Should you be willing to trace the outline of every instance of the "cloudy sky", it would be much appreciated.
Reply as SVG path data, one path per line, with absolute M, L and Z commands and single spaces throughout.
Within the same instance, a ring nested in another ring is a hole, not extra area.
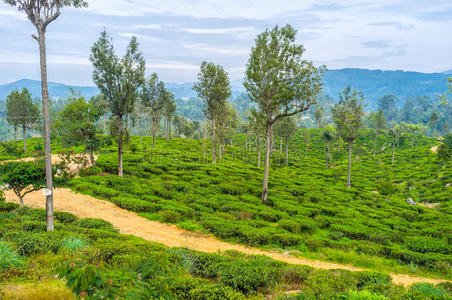
M 306 58 L 331 69 L 350 67 L 429 72 L 441 72 L 452 68 L 452 0 L 350 0 L 335 1 L 303 0 L 114 0 L 88 0 L 89 8 L 81 10 L 66 9 L 58 20 L 49 26 L 47 37 L 48 42 L 49 80 L 68 84 L 93 85 L 89 60 L 90 49 L 104 27 L 113 38 L 116 51 L 122 54 L 131 36 L 137 36 L 148 65 L 148 72 L 157 72 L 164 81 L 179 82 L 194 81 L 200 64 L 204 59 L 223 65 L 234 80 L 242 78 L 250 49 L 257 34 L 276 25 L 292 24 L 298 31 L 298 41 L 306 47 Z M 0 85 L 23 78 L 39 79 L 39 59 L 37 42 L 31 38 L 34 29 L 23 13 L 0 2 Z

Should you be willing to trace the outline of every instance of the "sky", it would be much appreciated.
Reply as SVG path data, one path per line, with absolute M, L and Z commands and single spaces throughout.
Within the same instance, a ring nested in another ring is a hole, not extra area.
M 103 0 L 88 0 L 90 6 L 85 9 L 64 9 L 59 19 L 49 25 L 47 34 L 48 80 L 74 85 L 94 85 L 89 57 L 91 47 L 104 27 L 113 39 L 117 53 L 122 56 L 131 37 L 136 35 L 147 62 L 147 73 L 156 72 L 163 81 L 180 83 L 195 81 L 201 61 L 210 61 L 224 66 L 233 81 L 243 78 L 250 50 L 257 35 L 268 28 L 290 24 L 298 30 L 297 42 L 303 44 L 306 50 L 303 56 L 317 65 L 326 65 L 329 69 L 356 68 L 415 71 L 433 73 L 452 69 L 452 0 L 352 0 L 333 1 L 325 0 Z M 23 13 L 1 1 L 0 9 L 0 85 L 24 78 L 40 79 L 38 45 L 31 35 L 36 31 Z

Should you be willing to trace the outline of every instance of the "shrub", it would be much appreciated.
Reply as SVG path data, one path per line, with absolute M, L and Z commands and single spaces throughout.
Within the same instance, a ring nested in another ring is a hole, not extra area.
M 220 284 L 212 284 L 210 285 L 204 285 L 198 288 L 194 289 L 189 292 L 189 298 L 187 299 L 194 300 L 239 300 L 246 299 L 243 294 L 239 293 L 235 291 L 231 288 Z
M 412 299 L 427 299 L 442 300 L 451 299 L 451 295 L 449 294 L 444 290 L 431 284 L 425 283 L 418 283 L 412 285 L 409 292 Z
M 1 241 L 0 242 L 0 271 L 15 267 L 20 267 L 24 265 L 24 262 L 21 256 L 16 253 L 11 245 L 11 244 Z
M 279 280 L 281 275 L 277 268 L 272 267 L 272 261 L 266 258 L 257 258 L 247 261 L 243 261 L 238 259 L 227 263 L 222 263 L 219 268 L 219 274 L 220 282 L 244 293 L 245 294 L 249 294 L 258 290 L 273 287 Z
M 292 233 L 299 233 L 300 231 L 300 226 L 297 222 L 287 219 L 283 219 L 278 221 L 278 227 L 279 227 Z
M 0 202 L 0 212 L 10 212 L 16 210 L 19 206 L 18 204 L 6 202 Z
M 352 300 L 385 300 L 390 299 L 386 297 L 381 295 L 375 294 L 371 292 L 365 290 L 363 291 L 349 291 L 345 298 L 343 299 Z
M 434 253 L 440 253 L 447 254 L 451 252 L 451 246 L 445 241 L 440 239 L 436 239 L 428 237 L 417 236 L 415 237 L 411 237 L 406 240 L 406 246 L 411 250 L 416 252 L 425 253 L 431 252 Z
M 88 243 L 84 240 L 74 237 L 66 237 L 62 242 L 62 248 L 66 250 L 71 253 L 73 253 L 77 251 L 82 249 L 88 245 Z
M 58 250 L 61 244 L 57 234 L 47 233 L 43 233 L 23 232 L 16 235 L 12 235 L 5 237 L 8 239 L 14 244 L 15 244 L 20 255 L 29 256 L 35 254 L 42 254 L 51 252 L 56 253 Z
M 99 174 L 102 173 L 102 169 L 98 167 L 94 166 L 90 166 L 92 167 L 83 168 L 79 173 L 79 176 L 83 177 L 86 176 L 94 176 Z
M 70 224 L 78 220 L 78 218 L 74 215 L 70 213 L 64 212 L 55 212 L 54 215 L 56 220 L 64 224 Z
M 86 218 L 84 219 L 80 219 L 73 223 L 76 226 L 89 229 L 97 229 L 109 231 L 117 233 L 119 232 L 112 224 L 106 221 L 101 219 Z
M 163 221 L 169 223 L 177 223 L 182 220 L 182 215 L 178 212 L 166 210 L 162 211 L 160 211 L 159 214 L 160 215 L 163 217 Z
M 386 181 L 378 184 L 377 189 L 380 194 L 386 196 L 391 195 L 395 193 L 397 189 L 395 185 L 388 181 Z

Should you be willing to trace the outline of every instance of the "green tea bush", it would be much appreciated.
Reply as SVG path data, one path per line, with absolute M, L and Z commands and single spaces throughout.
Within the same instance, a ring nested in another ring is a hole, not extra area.
M 12 245 L 6 242 L 0 240 L 0 272 L 6 270 L 10 268 L 14 268 L 21 267 L 25 265 L 23 258 L 19 255 L 14 250 Z
M 90 229 L 98 229 L 113 232 L 119 232 L 112 224 L 104 220 L 100 219 L 84 218 L 86 219 L 81 219 L 74 222 L 73 224 L 80 227 Z
M 61 248 L 69 252 L 69 253 L 73 253 L 80 250 L 84 248 L 89 244 L 84 240 L 74 237 L 71 236 L 64 239 L 63 239 Z
M 343 299 L 352 300 L 386 300 L 390 299 L 382 295 L 379 295 L 365 290 L 363 291 L 349 291 L 346 296 L 343 297 Z

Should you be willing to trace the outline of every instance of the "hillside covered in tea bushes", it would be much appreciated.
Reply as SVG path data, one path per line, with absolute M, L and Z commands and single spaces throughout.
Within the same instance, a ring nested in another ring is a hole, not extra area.
M 189 230 L 210 233 L 222 239 L 251 246 L 288 251 L 292 254 L 349 264 L 370 269 L 451 278 L 451 218 L 452 170 L 444 167 L 431 149 L 438 141 L 419 136 L 411 147 L 412 139 L 404 136 L 400 141 L 400 146 L 395 149 L 395 164 L 391 165 L 391 138 L 384 134 L 379 137 L 377 154 L 373 156 L 370 149 L 373 144 L 373 133 L 364 131 L 356 147 L 352 176 L 352 189 L 346 189 L 347 164 L 343 161 L 344 146 L 336 143 L 332 148 L 333 166 L 326 170 L 324 166 L 324 149 L 320 130 L 302 130 L 300 134 L 309 136 L 308 150 L 306 155 L 306 139 L 299 136 L 291 141 L 290 164 L 284 168 L 284 159 L 276 147 L 273 153 L 270 177 L 269 204 L 265 205 L 260 201 L 261 169 L 257 167 L 256 151 L 243 150 L 244 136 L 237 136 L 232 147 L 226 146 L 222 160 L 216 165 L 205 163 L 202 154 L 202 140 L 172 139 L 169 144 L 160 139 L 155 149 L 150 148 L 150 140 L 145 138 L 142 145 L 135 139 L 125 155 L 125 178 L 114 176 L 117 158 L 112 149 L 106 148 L 97 161 L 96 175 L 73 179 L 69 184 L 73 190 L 113 202 L 120 207 L 136 212 L 148 219 L 172 223 Z M 409 197 L 418 204 L 413 206 L 406 203 Z

